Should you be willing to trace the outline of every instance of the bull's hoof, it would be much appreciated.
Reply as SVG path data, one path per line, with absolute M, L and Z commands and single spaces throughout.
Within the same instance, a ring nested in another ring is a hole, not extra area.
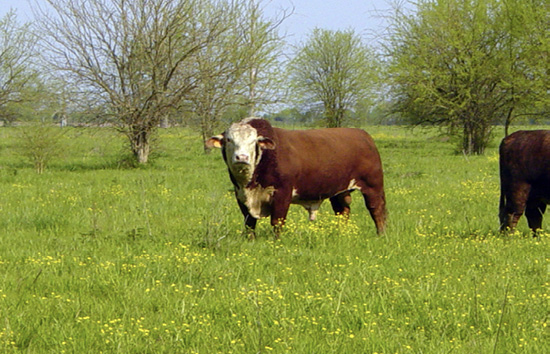
M 256 235 L 255 230 L 252 229 L 247 227 L 245 231 L 243 231 L 243 235 L 250 241 L 252 241 L 256 239 Z

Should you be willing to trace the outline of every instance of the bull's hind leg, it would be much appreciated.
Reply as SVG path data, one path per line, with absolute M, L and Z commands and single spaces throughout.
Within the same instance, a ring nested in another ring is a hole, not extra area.
M 331 205 L 335 214 L 344 216 L 344 218 L 348 219 L 350 214 L 351 194 L 350 190 L 345 192 L 341 193 L 330 198 Z
M 531 188 L 530 184 L 523 183 L 519 184 L 512 184 L 506 188 L 504 206 L 501 206 L 500 214 L 501 224 L 501 230 L 505 231 L 507 230 L 513 230 L 517 225 L 526 208 L 528 198 Z M 535 213 L 530 211 L 530 215 Z
M 372 218 L 374 220 L 378 235 L 379 234 L 383 234 L 385 230 L 386 224 L 386 208 L 385 195 L 383 190 L 379 190 L 374 188 L 365 188 L 361 189 L 365 202 L 366 206 L 369 211 Z
M 546 209 L 546 204 L 539 200 L 535 201 L 529 200 L 528 199 L 525 211 L 525 215 L 527 219 L 529 227 L 534 234 L 538 230 L 542 228 L 543 215 Z

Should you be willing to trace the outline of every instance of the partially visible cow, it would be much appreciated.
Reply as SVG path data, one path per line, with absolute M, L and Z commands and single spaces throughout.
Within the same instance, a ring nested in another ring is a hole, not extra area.
M 382 165 L 379 154 L 372 138 L 363 129 L 337 128 L 306 130 L 288 130 L 272 127 L 267 120 L 256 118 L 248 118 L 232 125 L 222 134 L 206 140 L 206 146 L 221 148 L 224 160 L 227 165 L 231 181 L 234 185 L 237 201 L 245 219 L 245 223 L 253 238 L 257 219 L 271 215 L 271 223 L 278 238 L 291 203 L 304 206 L 309 212 L 310 220 L 314 220 L 317 212 L 323 200 L 329 198 L 335 213 L 349 216 L 352 190 L 360 190 L 379 234 L 385 230 L 386 212 Z
M 541 228 L 543 215 L 550 200 L 550 130 L 536 130 L 534 131 L 518 131 L 504 138 L 500 146 L 500 166 L 501 192 L 499 212 L 501 231 L 515 228 L 521 215 L 525 212 L 529 227 L 534 232 Z

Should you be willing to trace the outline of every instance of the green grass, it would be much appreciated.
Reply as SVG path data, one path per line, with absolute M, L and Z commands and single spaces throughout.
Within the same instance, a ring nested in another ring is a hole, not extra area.
M 441 140 L 434 132 L 393 127 L 373 127 L 368 129 L 377 142 L 384 163 L 389 214 L 388 234 L 378 237 L 358 194 L 354 196 L 350 223 L 345 224 L 331 214 L 329 202 L 322 206 L 318 222 L 308 223 L 305 210 L 292 206 L 285 234 L 275 243 L 267 219 L 259 223 L 257 241 L 247 241 L 242 233 L 242 220 L 219 152 L 204 156 L 200 142 L 188 129 L 161 130 L 159 151 L 151 166 L 135 169 L 119 168 L 124 140 L 113 133 L 102 129 L 69 129 L 64 138 L 66 153 L 40 176 L 17 153 L 17 128 L 0 128 L 0 353 L 482 353 L 550 353 L 550 233 L 531 239 L 524 218 L 517 233 L 505 237 L 498 234 L 498 160 L 496 139 L 485 156 L 467 157 L 454 154 L 452 143 Z

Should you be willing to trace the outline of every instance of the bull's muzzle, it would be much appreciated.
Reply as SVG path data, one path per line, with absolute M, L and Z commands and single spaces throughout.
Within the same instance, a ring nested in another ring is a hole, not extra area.
M 249 155 L 243 154 L 235 154 L 233 157 L 233 163 L 240 164 L 248 164 L 250 163 L 250 159 Z

